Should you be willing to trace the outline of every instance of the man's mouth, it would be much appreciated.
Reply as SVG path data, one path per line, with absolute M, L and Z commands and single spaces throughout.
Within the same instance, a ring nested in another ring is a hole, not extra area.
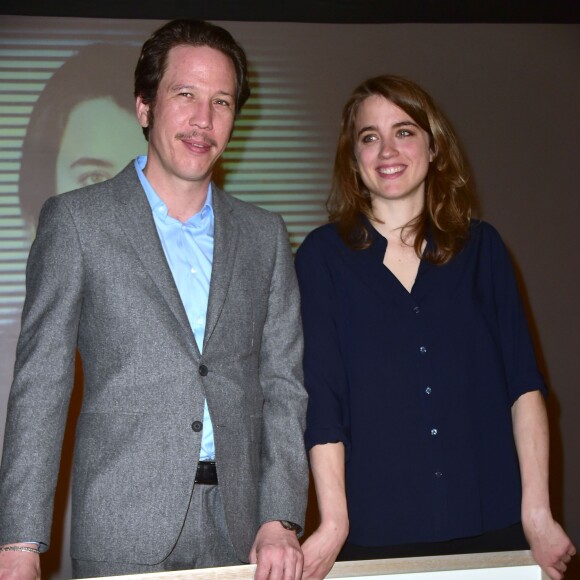
M 190 133 L 179 133 L 174 137 L 178 140 L 186 142 L 189 146 L 203 150 L 211 148 L 216 146 L 216 142 L 205 135 L 197 132 Z

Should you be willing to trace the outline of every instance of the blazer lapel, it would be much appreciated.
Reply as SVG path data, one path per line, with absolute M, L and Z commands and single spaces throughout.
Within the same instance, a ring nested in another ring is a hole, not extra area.
M 159 290 L 163 299 L 187 336 L 188 341 L 194 348 L 196 353 L 200 355 L 191 328 L 160 241 L 148 201 L 132 163 L 115 178 L 115 194 L 119 204 L 117 210 L 119 222 L 142 265 L 148 273 Z
M 239 228 L 234 219 L 233 207 L 228 195 L 212 184 L 213 190 L 213 206 L 215 219 L 213 260 L 204 342 L 204 351 L 217 323 L 225 301 L 234 269 L 234 264 L 239 235 Z

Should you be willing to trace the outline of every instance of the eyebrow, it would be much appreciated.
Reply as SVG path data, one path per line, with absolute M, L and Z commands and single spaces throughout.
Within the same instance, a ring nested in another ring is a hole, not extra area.
M 195 85 L 179 84 L 178 85 L 174 85 L 170 87 L 169 88 L 169 92 L 177 92 L 185 89 L 186 90 L 191 90 L 195 89 Z
M 113 167 L 113 162 L 99 158 L 83 157 L 74 161 L 69 167 L 72 169 L 77 167 L 92 166 L 109 168 Z
M 394 128 L 398 128 L 406 126 L 412 126 L 418 128 L 420 127 L 414 122 L 410 120 L 404 120 L 406 121 L 401 121 L 393 124 L 392 127 Z M 364 133 L 368 131 L 374 131 L 378 130 L 377 126 L 373 125 L 369 125 L 361 128 L 357 133 L 357 137 Z
M 179 84 L 181 85 L 175 85 L 171 87 L 170 87 L 169 91 L 174 93 L 183 90 L 193 91 L 196 89 L 195 85 L 183 85 Z M 235 94 L 230 93 L 227 91 L 223 90 L 219 90 L 216 94 L 232 97 L 233 99 L 234 95 Z

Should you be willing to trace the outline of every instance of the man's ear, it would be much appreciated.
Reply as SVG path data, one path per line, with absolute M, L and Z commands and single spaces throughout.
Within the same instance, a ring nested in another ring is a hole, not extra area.
M 136 113 L 139 124 L 144 128 L 149 126 L 149 116 L 150 104 L 145 104 L 140 95 L 136 99 Z

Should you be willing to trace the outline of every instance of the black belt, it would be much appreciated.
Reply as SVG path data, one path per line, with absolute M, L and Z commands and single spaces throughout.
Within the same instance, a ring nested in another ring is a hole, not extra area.
M 195 480 L 195 484 L 208 485 L 217 485 L 218 483 L 216 464 L 214 461 L 199 461 L 198 463 Z

